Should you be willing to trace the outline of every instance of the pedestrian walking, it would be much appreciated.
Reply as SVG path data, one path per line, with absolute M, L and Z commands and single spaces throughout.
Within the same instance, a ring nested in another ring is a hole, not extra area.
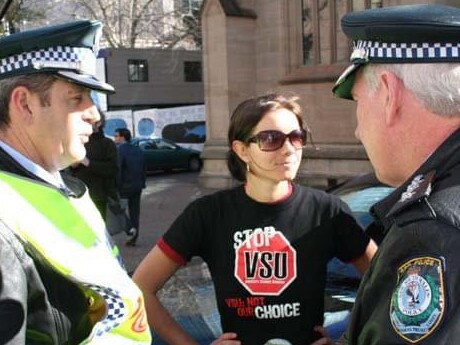
M 126 128 L 116 128 L 114 138 L 115 142 L 118 146 L 119 176 L 118 182 L 120 198 L 127 199 L 129 216 L 131 224 L 128 234 L 131 238 L 125 244 L 129 246 L 135 246 L 139 233 L 139 225 L 141 201 L 141 194 L 146 185 L 146 177 L 143 154 L 140 148 L 131 144 L 131 132 Z
M 107 203 L 109 198 L 118 202 L 118 189 L 117 185 L 118 171 L 118 166 L 117 149 L 113 140 L 104 136 L 105 114 L 99 110 L 100 120 L 93 125 L 93 133 L 89 136 L 89 141 L 85 144 L 86 156 L 79 162 L 72 164 L 70 170 L 72 174 L 84 182 L 88 188 L 89 194 L 101 214 L 103 219 L 106 220 Z

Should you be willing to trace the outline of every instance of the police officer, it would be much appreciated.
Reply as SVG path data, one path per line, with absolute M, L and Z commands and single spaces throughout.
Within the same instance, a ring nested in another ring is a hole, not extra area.
M 353 345 L 386 344 L 421 344 L 425 345 L 458 344 L 460 340 L 460 150 L 460 8 L 427 4 L 389 7 L 349 13 L 342 18 L 342 29 L 353 42 L 354 48 L 351 57 L 352 64 L 337 81 L 333 91 L 338 97 L 355 100 L 357 107 L 357 127 L 354 135 L 363 143 L 379 180 L 398 188 L 372 209 L 377 221 L 383 225 L 386 235 L 359 289 L 348 334 L 348 343 Z
M 61 170 L 85 157 L 85 144 L 92 132 L 92 125 L 100 120 L 100 115 L 90 96 L 91 89 L 111 94 L 115 88 L 96 78 L 96 57 L 102 28 L 100 22 L 84 20 L 14 34 L 0 39 L 0 344 L 150 344 L 151 338 L 146 320 L 142 294 L 119 263 L 119 252 L 108 239 L 103 219 L 92 201 L 84 184 L 75 178 L 60 174 Z

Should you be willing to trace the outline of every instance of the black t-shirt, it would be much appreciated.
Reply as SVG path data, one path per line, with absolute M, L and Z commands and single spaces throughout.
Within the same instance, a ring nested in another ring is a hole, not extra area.
M 269 204 L 256 202 L 246 195 L 243 186 L 206 196 L 191 203 L 166 232 L 159 244 L 164 253 L 177 262 L 183 264 L 194 256 L 201 256 L 208 265 L 215 286 L 217 302 L 224 332 L 236 332 L 243 345 L 262 345 L 271 339 L 284 339 L 294 344 L 310 344 L 314 339 L 313 326 L 323 324 L 324 296 L 327 263 L 334 256 L 344 261 L 349 261 L 359 256 L 364 252 L 369 240 L 354 219 L 345 203 L 338 198 L 318 190 L 295 185 L 291 197 L 279 203 Z

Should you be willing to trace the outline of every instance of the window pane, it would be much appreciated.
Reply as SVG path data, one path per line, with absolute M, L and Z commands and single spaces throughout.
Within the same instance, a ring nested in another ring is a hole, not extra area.
M 331 11 L 330 6 L 334 6 L 336 0 L 332 1 L 324 0 L 319 0 L 318 3 L 319 25 L 319 31 L 317 34 L 319 37 L 319 42 L 320 60 L 316 62 L 319 64 L 329 64 L 334 62 L 331 59 L 331 52 L 332 48 L 331 35 L 331 27 L 333 23 L 331 16 Z
M 336 38 L 337 53 L 336 62 L 340 63 L 344 63 L 349 61 L 350 51 L 350 44 L 348 39 L 341 28 L 341 19 L 347 12 L 347 0 L 336 0 L 336 18 L 335 22 Z
M 348 61 L 350 52 L 350 45 L 349 41 L 341 28 L 341 18 L 349 11 L 353 11 L 362 10 L 366 8 L 382 7 L 382 0 L 300 0 L 302 5 L 302 42 L 303 64 L 308 66 L 321 65 L 326 65 L 338 63 L 345 63 Z
M 184 61 L 184 73 L 185 81 L 188 82 L 201 82 L 202 80 L 202 65 L 200 61 Z
M 302 25 L 303 33 L 302 31 L 303 54 L 304 65 L 311 65 L 315 63 L 315 57 L 314 34 L 314 10 L 312 6 L 312 0 L 302 0 Z
M 381 8 L 382 6 L 382 0 L 371 0 L 371 8 Z
M 186 14 L 192 14 L 193 11 L 199 11 L 201 6 L 202 0 L 181 0 L 181 13 Z
M 148 80 L 148 65 L 147 60 L 130 60 L 132 59 L 128 60 L 128 81 L 133 82 L 147 82 Z
M 370 1 L 368 0 L 353 0 L 352 5 L 352 11 L 358 11 L 363 10 L 367 8 L 366 4 Z

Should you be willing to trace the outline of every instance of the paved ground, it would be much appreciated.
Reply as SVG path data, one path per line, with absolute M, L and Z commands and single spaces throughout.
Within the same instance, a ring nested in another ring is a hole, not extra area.
M 192 200 L 216 190 L 200 188 L 197 182 L 198 173 L 178 172 L 165 174 L 155 174 L 148 177 L 147 186 L 142 195 L 140 225 L 140 232 L 137 247 L 130 247 L 125 245 L 127 237 L 124 233 L 115 235 L 114 239 L 120 249 L 128 272 L 133 272 L 137 266 L 175 219 Z M 209 336 L 220 334 L 220 320 L 217 312 L 214 294 L 207 266 L 200 259 L 195 258 L 186 266 L 180 269 L 168 282 L 158 295 L 163 303 L 185 328 L 197 339 L 209 339 Z M 162 345 L 163 343 L 155 341 L 155 344 Z
M 148 252 L 167 229 L 174 220 L 192 200 L 208 193 L 213 192 L 213 190 L 200 188 L 197 182 L 198 173 L 180 172 L 175 172 L 166 174 L 159 174 L 150 175 L 147 180 L 147 185 L 142 194 L 140 224 L 140 233 L 137 246 L 133 247 L 124 246 L 127 238 L 125 234 L 119 234 L 114 237 L 115 242 L 118 244 L 125 262 L 128 272 L 133 271 Z

